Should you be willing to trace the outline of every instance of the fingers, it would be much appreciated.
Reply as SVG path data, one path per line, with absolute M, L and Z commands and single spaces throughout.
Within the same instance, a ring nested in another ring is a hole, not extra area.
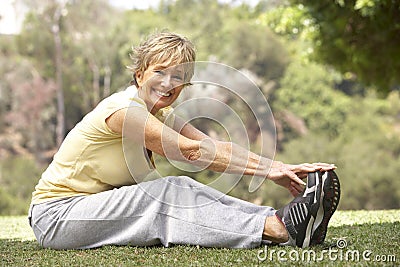
M 299 193 L 303 191 L 304 187 L 297 184 L 298 183 L 291 182 L 291 186 Z
M 291 187 L 290 186 L 289 190 L 291 194 L 293 197 L 297 197 L 298 193 L 299 194 L 296 190 Z
M 303 188 L 301 186 L 294 182 L 291 182 L 290 187 L 289 185 L 289 190 L 291 194 L 295 197 L 299 195 L 303 190 Z
M 308 163 L 302 163 L 304 164 L 300 164 L 300 167 L 305 170 L 315 170 L 316 166 L 316 165 Z
M 298 195 L 303 191 L 306 184 L 302 179 L 307 179 L 308 173 L 318 171 L 327 171 L 336 169 L 336 165 L 332 164 L 317 162 L 319 163 L 306 163 L 295 165 L 285 164 L 280 162 L 276 162 L 272 166 L 272 168 L 268 175 L 268 179 L 272 180 L 279 185 L 283 186 L 289 190 L 292 195 L 296 197 Z
M 289 168 L 298 175 L 303 177 L 303 174 L 306 173 L 318 171 L 327 171 L 336 169 L 336 166 L 333 164 L 323 163 L 317 162 L 319 163 L 305 163 L 297 165 L 288 165 L 292 168 Z
M 316 171 L 315 165 L 314 167 L 312 164 L 302 164 L 299 166 L 299 170 L 297 171 L 302 172 L 312 172 Z
M 311 164 L 316 168 L 318 168 L 318 170 L 323 171 L 327 171 L 336 169 L 337 167 L 333 164 L 323 163 L 320 162 L 316 163 Z
M 293 165 L 289 165 L 291 170 L 297 174 L 302 173 L 306 173 L 313 172 L 319 169 L 320 168 L 314 165 L 315 164 L 305 163 L 301 163 L 303 164 Z
M 306 185 L 304 181 L 303 181 L 292 171 L 287 170 L 283 172 L 285 173 L 284 174 L 291 179 L 291 180 L 299 185 Z
M 308 174 L 308 172 L 303 172 L 295 174 L 301 179 L 303 179 L 307 178 Z

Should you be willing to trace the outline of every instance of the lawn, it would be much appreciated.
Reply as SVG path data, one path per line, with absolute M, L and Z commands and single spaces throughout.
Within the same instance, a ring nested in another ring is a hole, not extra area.
M 108 246 L 96 249 L 61 251 L 40 248 L 34 239 L 33 233 L 27 224 L 27 217 L 0 217 L 0 266 L 302 266 L 306 265 L 311 266 L 400 266 L 400 210 L 387 210 L 385 211 L 337 211 L 332 219 L 325 244 L 309 249 L 273 246 L 247 250 L 243 249 L 226 249 L 204 248 L 193 246 L 175 246 L 171 248 L 157 247 L 128 247 Z

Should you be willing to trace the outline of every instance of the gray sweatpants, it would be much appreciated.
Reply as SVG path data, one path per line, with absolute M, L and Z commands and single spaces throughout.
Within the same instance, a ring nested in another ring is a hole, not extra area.
M 31 206 L 30 213 L 30 222 L 37 240 L 41 246 L 57 249 L 81 249 L 98 247 L 106 245 L 121 245 L 148 246 L 161 244 L 167 246 L 174 244 L 188 244 L 209 247 L 244 248 L 252 248 L 260 245 L 262 241 L 262 234 L 266 217 L 275 215 L 275 210 L 270 207 L 260 206 L 235 198 L 226 195 L 212 188 L 197 182 L 189 177 L 181 176 L 177 177 L 171 176 L 156 180 L 119 188 L 91 195 L 66 198 Z

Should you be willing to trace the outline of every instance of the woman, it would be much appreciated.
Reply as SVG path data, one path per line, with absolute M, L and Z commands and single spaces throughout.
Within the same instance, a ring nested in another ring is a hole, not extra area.
M 212 247 L 249 248 L 259 246 L 262 242 L 294 245 L 305 247 L 323 242 L 329 220 L 337 206 L 339 198 L 339 184 L 332 165 L 323 163 L 290 165 L 270 160 L 231 143 L 214 140 L 181 119 L 172 116 L 172 120 L 165 120 L 171 112 L 170 107 L 193 76 L 193 66 L 195 55 L 193 44 L 186 38 L 174 33 L 160 33 L 152 36 L 133 50 L 132 56 L 133 63 L 130 67 L 133 73 L 132 86 L 103 100 L 95 109 L 84 117 L 69 133 L 49 166 L 43 174 L 33 194 L 29 217 L 35 236 L 41 246 L 57 249 L 80 249 L 97 247 L 105 245 L 135 245 L 140 246 L 182 244 L 188 244 Z M 152 168 L 147 152 L 153 152 L 173 160 L 183 161 L 217 171 L 265 177 L 288 189 L 296 198 L 285 207 L 277 211 L 271 207 L 258 206 L 229 196 L 186 177 L 166 177 L 144 182 Z M 303 179 L 308 181 L 305 189 Z

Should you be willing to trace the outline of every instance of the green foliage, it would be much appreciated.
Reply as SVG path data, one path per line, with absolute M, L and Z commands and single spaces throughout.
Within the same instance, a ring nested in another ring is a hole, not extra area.
M 305 40 L 313 36 L 311 35 L 317 31 L 317 29 L 314 24 L 314 19 L 308 14 L 303 5 L 294 5 L 290 6 L 279 6 L 267 12 L 260 15 L 260 19 L 262 23 L 267 25 L 277 33 L 281 35 L 286 35 L 294 38 L 300 35 L 302 40 L 303 39 Z
M 15 211 L 15 206 L 13 197 L 7 192 L 4 189 L 0 188 L 0 215 L 4 215 L 13 214 Z M 20 212 L 17 207 L 17 215 L 19 211 Z
M 310 131 L 327 134 L 333 136 L 337 135 L 340 131 L 351 104 L 351 99 L 339 91 L 333 89 L 335 80 L 335 74 L 330 71 L 325 67 L 314 63 L 310 63 L 293 61 L 287 69 L 285 75 L 281 81 L 281 88 L 277 89 L 275 93 L 275 100 L 272 104 L 277 111 L 286 109 L 303 119 Z
M 325 132 L 312 132 L 306 135 L 285 143 L 283 152 L 278 154 L 278 158 L 283 161 L 296 163 L 303 162 L 315 162 L 319 161 L 335 163 L 338 167 L 337 172 L 341 180 L 343 196 L 339 208 L 344 209 L 372 209 L 395 208 L 400 206 L 400 180 L 396 178 L 400 172 L 400 164 L 398 160 L 400 153 L 400 137 L 396 130 L 390 115 L 395 110 L 399 107 L 392 107 L 383 100 L 371 95 L 366 98 L 352 101 L 345 118 L 336 136 L 332 136 Z M 395 93 L 387 98 L 396 98 L 396 102 L 399 101 L 398 94 Z
M 236 23 L 231 26 L 232 33 L 225 52 L 222 59 L 232 66 L 239 69 L 244 68 L 251 71 L 266 82 L 270 80 L 277 80 L 282 76 L 289 59 L 288 53 L 281 42 L 277 38 L 270 30 L 255 24 L 241 22 L 243 23 Z
M 21 34 L 16 36 L 16 46 L 20 55 L 26 58 L 29 58 L 40 72 L 42 76 L 48 78 L 55 77 L 54 60 L 53 53 L 54 55 L 54 47 L 52 44 L 52 38 L 50 30 L 44 22 L 43 18 L 33 13 L 28 13 L 23 24 Z
M 399 85 L 400 59 L 400 12 L 400 2 L 388 0 L 369 0 L 333 1 L 329 2 L 312 0 L 292 0 L 290 6 L 281 7 L 263 16 L 262 20 L 277 32 L 292 37 L 299 36 L 310 43 L 313 52 L 313 57 L 322 62 L 330 64 L 342 72 L 354 72 L 360 81 L 377 86 L 378 91 L 385 94 Z
M 228 17 L 228 16 L 222 12 L 230 12 L 230 8 L 226 5 L 221 4 L 216 0 L 179 0 L 167 3 L 166 3 L 160 8 L 168 23 L 166 28 L 173 28 L 188 36 L 195 44 L 197 48 L 197 60 L 208 60 L 211 55 L 219 55 L 224 46 L 224 34 L 223 29 L 225 24 L 224 19 Z M 207 38 L 204 38 L 206 32 Z
M 399 63 L 399 28 L 398 1 L 380 0 L 325 1 L 293 0 L 291 5 L 278 5 L 286 1 L 262 1 L 254 9 L 244 5 L 231 5 L 215 0 L 161 1 L 158 9 L 118 11 L 109 6 L 106 1 L 84 1 L 67 1 L 60 24 L 63 54 L 63 84 L 65 99 L 67 131 L 71 128 L 104 97 L 128 85 L 131 75 L 124 67 L 130 64 L 129 54 L 131 46 L 137 44 L 150 33 L 166 29 L 184 34 L 194 41 L 197 49 L 197 59 L 219 61 L 239 69 L 247 69 L 258 76 L 258 83 L 272 104 L 278 130 L 278 159 L 293 163 L 324 161 L 336 163 L 343 185 L 341 208 L 386 208 L 399 206 L 400 192 L 398 179 L 400 148 L 400 100 L 398 91 L 393 91 L 384 99 L 368 93 L 369 89 L 358 82 L 373 83 L 379 92 L 385 92 L 398 83 Z M 0 72 L 4 78 L 0 82 L 0 154 L 2 158 L 0 182 L 0 214 L 25 214 L 30 198 L 30 193 L 40 174 L 35 162 L 47 160 L 52 156 L 47 150 L 54 149 L 56 111 L 54 97 L 43 102 L 38 119 L 10 120 L 10 112 L 32 115 L 28 106 L 34 102 L 32 96 L 43 96 L 39 87 L 50 86 L 55 79 L 54 59 L 55 51 L 50 20 L 59 1 L 32 1 L 25 1 L 35 7 L 26 17 L 21 34 L 17 36 L 0 36 Z M 280 207 L 290 200 L 289 192 L 267 181 L 253 194 L 248 193 L 249 177 L 244 177 L 230 194 L 256 203 Z M 207 185 L 220 175 L 207 170 L 197 173 L 182 171 L 163 162 L 157 162 L 161 173 L 167 175 L 189 175 Z M 255 144 L 249 144 L 256 151 L 257 129 L 253 129 L 251 119 L 229 98 L 225 98 L 227 104 L 250 122 L 244 121 Z M 197 124 L 202 129 L 218 132 L 215 126 L 202 122 Z M 334 66 L 337 70 L 309 62 L 314 58 Z M 33 73 L 39 82 L 36 87 L 22 87 L 22 81 L 34 86 Z M 35 159 L 24 159 L 15 155 L 30 153 Z M 235 129 L 227 118 L 223 123 Z M 11 127 L 21 125 L 22 121 L 30 121 L 23 127 Z M 288 37 L 284 40 L 274 33 Z M 24 105 L 27 109 L 21 110 L 18 105 Z M 292 123 L 282 115 L 290 116 Z
M 40 169 L 32 159 L 26 158 L 21 156 L 17 157 L 10 157 L 0 161 L 0 182 L 1 186 L 0 193 L 0 215 L 13 215 L 26 214 L 28 209 L 31 197 L 31 194 L 40 177 Z

